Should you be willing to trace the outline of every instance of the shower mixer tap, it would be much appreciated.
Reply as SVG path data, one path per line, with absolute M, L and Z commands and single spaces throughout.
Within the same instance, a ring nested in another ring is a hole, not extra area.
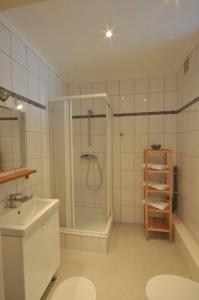
M 88 110 L 88 145 L 91 146 L 92 145 L 91 140 L 91 115 L 93 114 L 92 110 Z

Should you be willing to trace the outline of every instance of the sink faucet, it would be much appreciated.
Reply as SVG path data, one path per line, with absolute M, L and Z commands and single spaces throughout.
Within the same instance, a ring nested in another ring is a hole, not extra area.
M 25 195 L 24 195 L 21 193 L 14 193 L 16 194 L 11 194 L 8 196 L 9 206 L 11 208 L 16 208 L 16 202 L 24 202 L 28 200 L 29 198 Z

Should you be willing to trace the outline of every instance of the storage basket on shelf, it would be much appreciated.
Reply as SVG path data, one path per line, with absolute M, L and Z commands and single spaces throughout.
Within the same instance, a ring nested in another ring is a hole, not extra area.
M 169 241 L 172 241 L 173 236 L 172 215 L 172 174 L 173 170 L 172 161 L 172 151 L 169 149 L 161 149 L 157 150 L 151 149 L 145 149 L 144 154 L 144 219 L 144 223 L 145 235 L 147 239 L 150 232 L 164 232 L 168 233 Z

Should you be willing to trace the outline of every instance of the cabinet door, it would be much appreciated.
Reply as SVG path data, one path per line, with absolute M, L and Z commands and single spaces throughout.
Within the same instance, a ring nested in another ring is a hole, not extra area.
M 25 288 L 26 300 L 39 300 L 47 287 L 51 279 L 58 268 L 60 261 L 59 236 L 58 210 L 50 216 L 46 218 L 41 227 L 38 228 L 29 238 L 25 239 L 23 244 L 24 258 L 24 272 Z
M 4 292 L 3 277 L 3 268 L 2 259 L 2 255 L 1 236 L 0 237 L 0 299 L 3 300 L 4 300 Z

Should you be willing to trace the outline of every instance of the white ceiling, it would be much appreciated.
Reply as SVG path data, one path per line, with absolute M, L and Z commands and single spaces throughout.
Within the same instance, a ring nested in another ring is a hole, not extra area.
M 123 78 L 175 71 L 199 39 L 199 0 L 193 0 L 71 0 L 49 0 L 37 4 L 21 7 L 3 12 L 4 16 L 57 68 L 68 82 Z M 115 35 L 111 41 L 104 39 L 104 31 L 107 26 L 114 27 Z

